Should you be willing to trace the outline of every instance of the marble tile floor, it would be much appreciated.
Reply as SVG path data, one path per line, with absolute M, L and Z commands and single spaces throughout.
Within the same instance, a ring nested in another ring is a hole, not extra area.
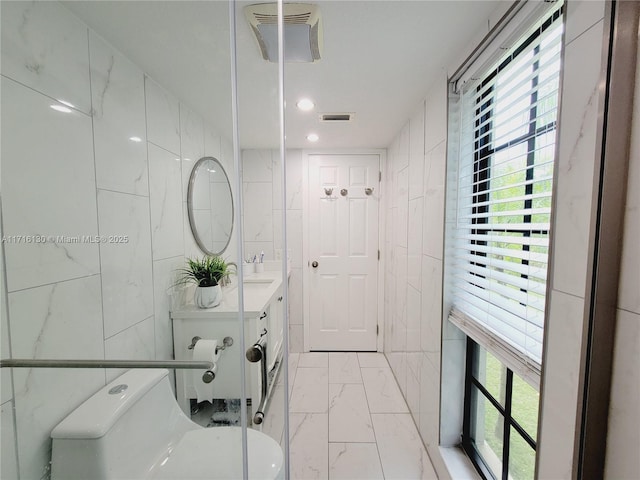
M 340 480 L 373 479 L 436 479 L 437 477 L 408 409 L 384 355 L 380 353 L 354 353 L 333 352 L 293 354 L 290 359 L 290 454 L 290 477 L 295 480 L 320 479 Z
M 315 352 L 289 355 L 289 399 L 290 479 L 295 480 L 372 480 L 376 479 L 401 480 L 438 479 L 421 440 L 408 408 L 385 357 L 382 353 Z M 283 444 L 284 411 L 283 407 L 284 393 L 283 376 L 281 371 L 263 424 L 252 426 Z M 211 426 L 212 405 L 195 413 L 192 419 L 204 426 Z

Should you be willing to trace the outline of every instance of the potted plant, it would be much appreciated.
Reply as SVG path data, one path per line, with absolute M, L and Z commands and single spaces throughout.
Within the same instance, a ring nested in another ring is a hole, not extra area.
M 183 284 L 192 283 L 196 285 L 194 297 L 195 303 L 199 308 L 211 308 L 220 304 L 222 297 L 221 283 L 223 278 L 229 274 L 228 266 L 225 260 L 219 256 L 205 256 L 200 259 L 187 258 L 187 268 L 179 270 L 179 277 L 178 284 Z

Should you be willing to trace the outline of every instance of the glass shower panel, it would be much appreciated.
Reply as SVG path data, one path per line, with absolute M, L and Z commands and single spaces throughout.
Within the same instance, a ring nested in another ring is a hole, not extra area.
M 287 423 L 287 389 L 285 380 L 287 351 L 286 338 L 288 308 L 287 295 L 289 276 L 283 260 L 286 256 L 285 240 L 283 234 L 285 185 L 282 179 L 280 88 L 281 77 L 277 54 L 278 44 L 277 3 L 251 5 L 247 2 L 237 2 L 236 7 L 237 72 L 239 160 L 242 166 L 242 172 L 243 288 L 245 302 L 250 303 L 258 299 L 260 322 L 257 330 L 247 338 L 248 371 L 259 371 L 259 395 L 252 396 L 250 426 L 274 439 L 285 453 L 288 444 Z M 255 453 L 249 443 L 249 459 Z
M 221 349 L 212 383 L 198 385 L 195 370 L 169 369 L 168 383 L 180 409 L 191 422 L 184 425 L 217 428 L 242 426 L 242 367 L 247 362 L 240 346 L 244 328 L 240 321 L 237 283 L 223 287 L 223 304 L 216 310 L 198 309 L 194 304 L 194 286 L 177 285 L 179 270 L 186 267 L 186 259 L 204 257 L 192 234 L 190 218 L 199 218 L 204 237 L 216 238 L 215 222 L 219 217 L 212 212 L 221 202 L 210 202 L 210 213 L 189 211 L 188 196 L 191 174 L 198 159 L 211 156 L 228 176 L 232 199 L 238 198 L 233 140 L 230 5 L 227 1 L 137 1 L 7 2 L 1 4 L 2 124 L 2 321 L 1 358 L 162 361 L 194 359 L 196 338 L 216 341 Z M 2 419 L 2 478 L 39 479 L 51 474 L 51 431 L 78 406 L 128 369 L 3 368 L 1 393 Z M 234 440 L 224 466 L 241 479 L 243 470 L 242 443 Z M 237 248 L 239 229 L 234 227 L 228 247 L 220 254 L 228 262 L 243 265 Z M 156 425 L 169 425 L 163 415 Z M 215 191 L 217 182 L 203 182 Z

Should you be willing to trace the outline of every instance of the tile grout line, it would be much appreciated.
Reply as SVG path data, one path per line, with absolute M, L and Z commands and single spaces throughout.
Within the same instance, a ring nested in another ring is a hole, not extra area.
M 367 407 L 375 441 L 377 456 L 378 454 L 378 459 L 383 479 L 386 479 L 383 465 L 380 453 L 380 449 L 378 443 L 378 441 L 371 411 L 368 398 L 366 386 L 364 381 L 364 377 L 362 375 L 362 368 L 360 365 L 360 357 L 356 354 L 357 359 L 360 370 L 360 374 L 362 378 L 363 382 L 363 389 L 365 394 L 365 398 L 367 402 Z

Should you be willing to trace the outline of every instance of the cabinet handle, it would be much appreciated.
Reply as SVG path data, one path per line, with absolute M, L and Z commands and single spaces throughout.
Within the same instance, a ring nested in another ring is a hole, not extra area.
M 267 313 L 265 312 L 263 312 L 259 318 L 260 320 L 265 318 L 267 317 Z
M 279 301 L 277 302 L 282 302 L 283 298 L 282 296 L 279 296 L 277 300 Z

